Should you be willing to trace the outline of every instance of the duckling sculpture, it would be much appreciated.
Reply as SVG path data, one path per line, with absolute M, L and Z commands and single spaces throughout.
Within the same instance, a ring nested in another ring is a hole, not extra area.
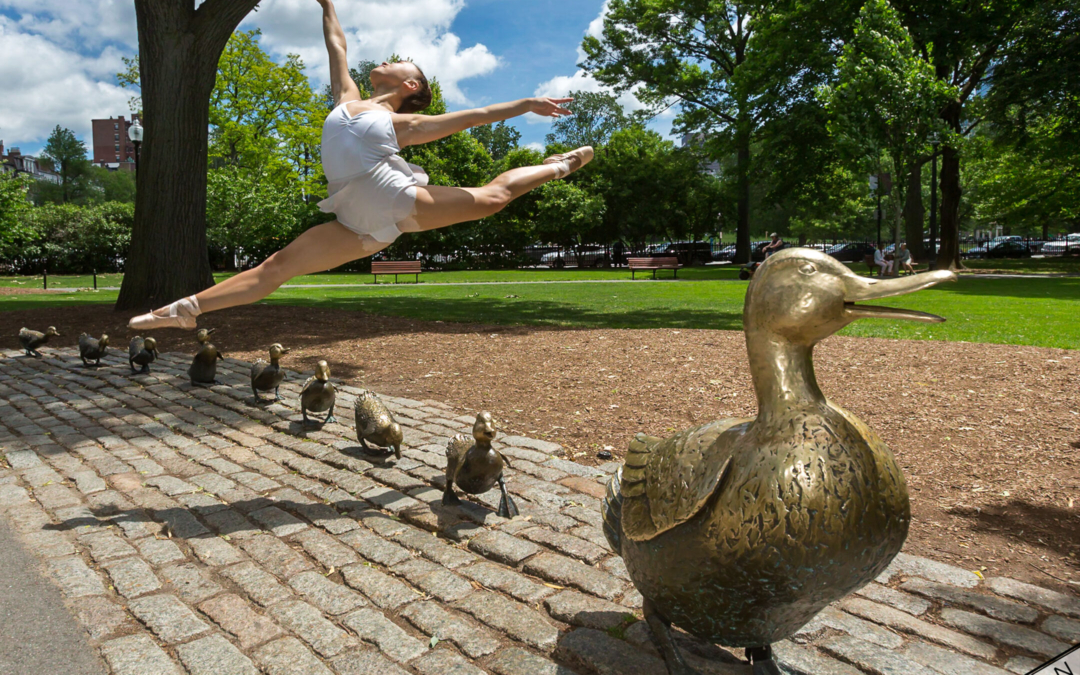
M 270 363 L 260 359 L 253 363 L 250 371 L 251 385 L 256 404 L 265 402 L 260 395 L 259 391 L 274 391 L 276 401 L 281 401 L 279 390 L 280 384 L 286 379 L 286 372 L 280 368 L 280 360 L 283 355 L 287 354 L 290 350 L 275 342 L 269 349 Z
M 217 329 L 199 329 L 196 334 L 197 341 L 200 346 L 199 350 L 194 357 L 192 363 L 189 367 L 188 372 L 191 384 L 197 386 L 208 386 L 220 383 L 216 380 L 216 371 L 217 361 L 225 358 L 209 340 L 209 336 Z
M 106 333 L 99 338 L 94 338 L 84 332 L 79 336 L 78 341 L 80 355 L 85 367 L 90 367 L 90 361 L 94 361 L 94 366 L 100 366 L 100 360 L 105 356 L 109 342 L 109 337 Z
M 133 372 L 137 371 L 134 365 L 138 364 L 142 367 L 139 372 L 146 373 L 150 373 L 149 364 L 155 361 L 158 355 L 155 338 L 144 338 L 137 336 L 131 339 L 129 346 L 129 364 Z
M 748 287 L 744 310 L 744 332 L 759 409 L 757 418 L 720 420 L 686 430 L 667 439 L 638 435 L 631 444 L 625 463 L 609 483 L 603 509 L 605 535 L 615 551 L 621 553 L 633 582 L 644 598 L 643 612 L 671 675 L 692 675 L 672 637 L 671 623 L 707 642 L 746 648 L 755 675 L 779 675 L 770 645 L 790 636 L 826 606 L 873 580 L 899 552 L 907 535 L 911 513 L 905 480 L 894 457 L 876 433 L 854 415 L 827 400 L 817 385 L 812 362 L 813 346 L 857 319 L 870 317 L 939 322 L 945 319 L 919 312 L 856 303 L 913 292 L 957 277 L 946 270 L 887 280 L 862 278 L 823 252 L 795 247 L 774 254 L 761 266 Z
M 337 423 L 333 413 L 336 402 L 336 390 L 334 386 L 329 380 L 330 370 L 327 362 L 323 360 L 318 362 L 315 373 L 312 377 L 307 380 L 303 386 L 300 397 L 300 405 L 302 413 L 304 427 L 309 426 L 308 412 L 328 412 L 323 424 Z
M 36 350 L 47 343 L 50 337 L 58 337 L 60 336 L 55 327 L 49 326 L 44 333 L 28 329 L 24 327 L 20 330 L 18 337 L 20 344 L 28 356 L 39 358 L 43 356 Z
M 401 427 L 385 404 L 372 392 L 362 390 L 357 397 L 354 408 L 356 426 L 358 439 L 364 449 L 369 452 L 374 452 L 368 445 L 369 441 L 380 448 L 393 448 L 396 459 L 401 459 L 401 445 L 403 441 L 403 433 Z
M 446 453 L 447 461 L 445 490 L 442 499 L 443 505 L 452 506 L 462 503 L 454 490 L 454 485 L 468 494 L 483 494 L 498 483 L 502 496 L 497 515 L 506 518 L 518 516 L 518 510 L 507 491 L 503 477 L 504 465 L 511 464 L 504 456 L 492 447 L 496 432 L 493 418 L 490 412 L 482 411 L 476 418 L 473 429 L 474 442 L 470 443 L 464 435 L 455 435 L 448 443 Z

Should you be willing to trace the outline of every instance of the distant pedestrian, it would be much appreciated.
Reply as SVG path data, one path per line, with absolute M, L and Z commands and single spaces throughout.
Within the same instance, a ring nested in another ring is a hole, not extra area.
M 874 253 L 874 264 L 879 267 L 879 276 L 891 275 L 893 270 L 893 262 L 885 259 L 884 250 L 885 247 L 883 243 L 878 245 L 878 246 Z
M 913 266 L 913 260 L 910 252 L 907 247 L 906 243 L 900 245 L 900 250 L 896 257 L 895 262 L 896 263 L 898 272 L 906 271 L 910 274 L 915 274 L 916 272 Z

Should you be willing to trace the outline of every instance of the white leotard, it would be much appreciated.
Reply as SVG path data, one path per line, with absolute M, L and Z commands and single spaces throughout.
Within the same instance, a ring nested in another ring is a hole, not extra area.
M 322 139 L 322 161 L 329 184 L 329 197 L 318 204 L 322 211 L 336 214 L 338 221 L 357 234 L 368 235 L 382 243 L 392 243 L 402 233 L 399 224 L 410 223 L 415 213 L 416 185 L 428 185 L 428 176 L 420 167 L 408 163 L 397 154 L 400 150 L 390 113 L 386 111 L 365 111 L 353 116 L 349 115 L 346 105 L 342 104 L 332 111 L 324 124 Z

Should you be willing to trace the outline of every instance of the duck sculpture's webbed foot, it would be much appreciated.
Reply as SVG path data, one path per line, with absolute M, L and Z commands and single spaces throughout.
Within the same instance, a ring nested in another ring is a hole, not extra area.
M 519 515 L 518 509 L 507 491 L 504 480 L 500 475 L 498 482 L 502 495 L 497 513 L 500 517 L 507 518 L 513 518 Z
M 283 400 L 279 392 L 279 387 L 275 387 L 275 401 L 279 402 Z
M 687 664 L 675 642 L 671 629 L 671 622 L 659 614 L 649 599 L 645 598 L 643 602 L 643 612 L 647 623 L 651 630 L 653 641 L 661 653 L 666 663 L 669 675 L 702 675 L 699 671 L 692 668 Z M 753 675 L 758 675 L 756 669 Z
M 746 655 L 753 665 L 753 675 L 783 675 L 776 663 L 773 659 L 772 650 L 769 645 L 764 647 L 746 649 Z
M 326 418 L 322 424 L 337 424 L 338 422 L 336 418 L 331 411 Z
M 457 496 L 452 487 L 448 486 L 444 492 L 442 498 L 442 504 L 445 506 L 457 506 L 462 503 L 459 497 Z

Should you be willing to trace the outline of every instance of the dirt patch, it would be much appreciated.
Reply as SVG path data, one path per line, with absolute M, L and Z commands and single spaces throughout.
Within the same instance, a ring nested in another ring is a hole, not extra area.
M 25 295 L 46 294 L 60 292 L 69 292 L 74 289 L 52 290 L 47 290 L 40 288 L 5 287 L 4 287 L 0 287 L 0 296 Z
M 1080 578 L 1080 421 L 1080 351 L 977 344 L 832 337 L 816 351 L 818 379 L 825 393 L 876 429 L 895 452 L 906 473 L 912 498 L 913 524 L 906 550 L 992 575 L 1003 575 L 1076 592 Z M 273 341 L 294 348 L 284 363 L 309 371 L 319 359 L 327 359 L 336 377 L 395 395 L 442 400 L 463 411 L 491 410 L 509 431 L 560 441 L 576 461 L 596 463 L 596 452 L 608 447 L 619 457 L 635 432 L 663 435 L 711 419 L 753 415 L 756 409 L 741 332 L 699 330 L 568 330 L 437 323 L 310 308 L 257 306 L 231 310 L 203 318 L 202 326 L 219 328 L 214 341 L 229 357 L 259 358 Z M 126 347 L 128 316 L 102 306 L 0 313 L 2 345 L 17 349 L 16 333 L 22 325 L 40 330 L 51 323 L 63 334 L 55 343 L 71 345 L 79 332 L 109 332 L 116 347 Z M 155 332 L 163 351 L 194 351 L 192 333 L 173 330 Z

